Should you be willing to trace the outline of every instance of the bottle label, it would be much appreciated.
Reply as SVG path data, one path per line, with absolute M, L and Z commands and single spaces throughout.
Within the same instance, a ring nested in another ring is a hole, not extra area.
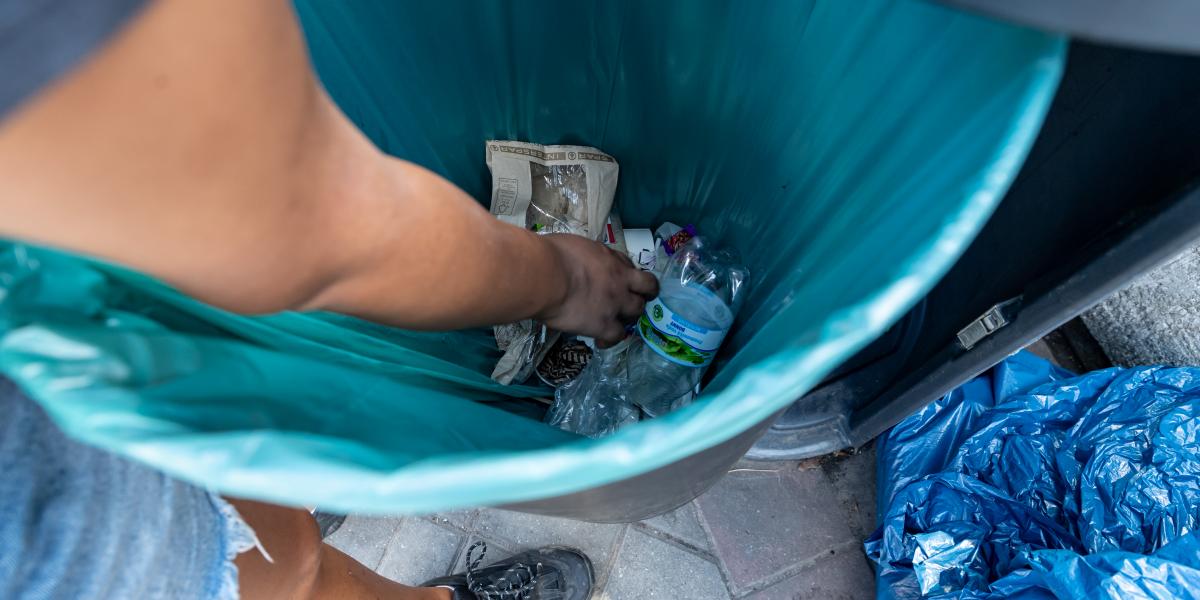
M 673 311 L 657 298 L 645 304 L 645 311 L 637 323 L 637 331 L 648 346 L 669 361 L 685 366 L 698 368 L 710 364 L 728 330 L 706 328 L 690 322 Z

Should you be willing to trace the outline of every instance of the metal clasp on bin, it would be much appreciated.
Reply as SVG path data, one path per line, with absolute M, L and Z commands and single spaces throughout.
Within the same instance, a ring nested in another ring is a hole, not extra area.
M 1013 307 L 1019 302 L 1020 296 L 995 305 L 978 318 L 958 332 L 957 336 L 959 343 L 965 350 L 969 350 L 992 333 L 1010 323 L 1011 317 L 1014 312 Z

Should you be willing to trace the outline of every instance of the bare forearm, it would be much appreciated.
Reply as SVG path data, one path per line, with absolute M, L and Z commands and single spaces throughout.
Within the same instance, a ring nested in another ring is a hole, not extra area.
M 0 206 L 8 216 L 0 222 L 0 233 L 99 256 L 154 274 L 199 298 L 238 312 L 267 312 L 299 307 L 332 309 L 409 327 L 451 327 L 504 321 L 537 314 L 563 295 L 559 260 L 550 245 L 525 232 L 498 223 L 454 186 L 416 166 L 383 156 L 348 123 L 320 89 L 310 69 L 301 35 L 288 4 L 282 1 L 166 0 L 157 3 L 107 50 L 0 128 Z M 550 285 L 529 286 L 540 276 Z
M 561 301 L 566 293 L 565 264 L 553 245 L 532 233 L 499 222 L 459 189 L 424 168 L 386 157 L 377 163 L 374 173 L 344 182 L 361 188 L 347 195 L 340 207 L 337 237 L 342 258 L 332 282 L 306 306 L 349 313 L 410 328 L 442 329 L 507 322 L 540 314 Z

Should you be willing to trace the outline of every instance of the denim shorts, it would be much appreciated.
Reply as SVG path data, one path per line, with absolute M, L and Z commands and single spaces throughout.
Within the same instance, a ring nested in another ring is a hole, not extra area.
M 0 511 L 0 598 L 37 600 L 67 598 L 238 598 L 237 571 L 232 558 L 258 544 L 254 534 L 230 504 L 208 491 L 174 480 L 152 469 L 66 438 L 38 405 L 24 396 L 10 381 L 0 378 Z

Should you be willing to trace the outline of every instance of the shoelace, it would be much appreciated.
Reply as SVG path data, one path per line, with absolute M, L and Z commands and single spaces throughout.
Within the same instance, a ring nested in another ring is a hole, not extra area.
M 489 584 L 480 582 L 476 573 L 487 552 L 487 544 L 481 539 L 470 546 L 466 555 L 466 576 L 468 588 L 480 600 L 531 600 L 534 588 L 542 571 L 542 563 L 537 563 L 533 568 L 523 563 L 515 563 Z M 473 557 L 476 548 L 480 548 L 479 557 Z

